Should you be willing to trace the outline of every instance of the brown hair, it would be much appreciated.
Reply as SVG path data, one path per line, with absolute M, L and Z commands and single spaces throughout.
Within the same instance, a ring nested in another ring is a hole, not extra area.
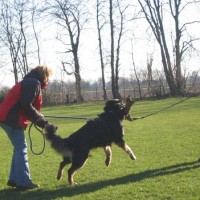
M 32 69 L 31 70 L 29 73 L 31 75 L 32 75 L 37 78 L 41 81 L 42 84 L 43 82 L 46 77 L 50 77 L 52 74 L 52 69 L 50 67 L 44 66 L 38 66 Z

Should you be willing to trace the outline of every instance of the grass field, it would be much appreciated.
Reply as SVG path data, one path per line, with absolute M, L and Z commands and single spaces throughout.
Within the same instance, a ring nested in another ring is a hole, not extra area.
M 115 199 L 136 200 L 200 200 L 200 162 L 196 162 L 200 157 L 200 98 L 191 98 L 169 109 L 141 120 L 137 120 L 133 122 L 126 121 L 124 124 L 125 134 L 124 138 L 127 143 L 133 150 L 137 157 L 137 161 L 132 161 L 123 151 L 113 144 L 112 148 L 113 154 L 112 164 L 107 168 L 104 163 L 105 157 L 103 149 L 96 149 L 91 151 L 91 156 L 86 165 L 75 174 L 75 181 L 78 182 L 78 186 L 69 186 L 67 182 L 67 167 L 63 178 L 60 182 L 56 180 L 57 171 L 59 163 L 62 159 L 50 148 L 48 142 L 43 154 L 39 156 L 33 155 L 29 149 L 29 161 L 33 182 L 40 184 L 40 189 L 21 192 L 15 190 L 7 187 L 6 183 L 8 178 L 12 153 L 12 147 L 5 133 L 0 128 L 0 199 L 5 200 L 17 199 L 22 200 L 29 199 L 45 200 L 56 199 L 67 199 L 76 200 L 80 199 L 95 200 L 111 200 Z M 50 107 L 44 108 L 42 112 L 46 115 L 59 115 L 89 117 L 94 117 L 102 111 L 103 107 L 103 103 L 90 103 L 77 105 Z M 137 101 L 131 111 L 132 117 L 137 117 L 144 116 L 169 106 L 181 100 L 181 98 L 171 98 L 163 100 Z M 69 119 L 49 119 L 50 122 L 56 123 L 59 127 L 58 131 L 60 135 L 66 136 L 85 124 L 85 120 Z M 41 151 L 43 142 L 42 136 L 37 131 L 32 130 L 31 134 L 35 151 Z M 26 133 L 28 144 L 30 141 Z

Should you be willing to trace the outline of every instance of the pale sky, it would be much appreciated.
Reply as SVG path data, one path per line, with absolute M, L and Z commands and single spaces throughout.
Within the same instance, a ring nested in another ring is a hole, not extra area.
M 81 75 L 82 79 L 87 80 L 95 81 L 101 77 L 101 72 L 99 58 L 98 42 L 96 28 L 96 22 L 92 21 L 88 29 L 82 32 L 80 43 L 81 42 L 79 53 L 80 62 L 81 68 Z M 150 41 L 149 38 L 150 29 L 147 33 L 147 25 L 145 21 L 139 23 L 129 22 L 128 26 L 134 28 L 133 32 L 135 36 L 133 47 L 134 59 L 137 69 L 145 69 L 146 65 L 147 55 L 153 53 L 153 69 L 161 69 L 162 67 L 160 56 L 160 52 L 157 44 L 153 36 L 152 36 Z M 53 68 L 54 75 L 51 80 L 56 79 L 60 80 L 61 75 L 60 74 L 61 61 L 63 61 L 59 52 L 63 50 L 63 48 L 57 40 L 52 40 L 56 34 L 55 28 L 49 27 L 42 25 L 42 31 L 40 35 L 42 54 L 42 63 L 49 66 Z M 123 41 L 121 48 L 121 60 L 120 69 L 121 67 L 120 76 L 123 77 L 130 77 L 131 69 L 133 69 L 131 57 L 131 32 L 127 32 Z M 182 65 L 185 70 L 191 71 L 200 69 L 200 58 L 198 54 L 194 53 L 192 57 L 187 57 Z M 13 76 L 9 72 L 9 65 L 7 65 L 6 69 L 1 69 L 0 78 L 0 86 L 4 85 L 8 85 L 10 86 L 14 84 L 14 80 Z M 190 32 L 197 34 L 194 36 L 199 37 L 200 29 L 200 24 L 190 25 Z M 188 16 L 184 14 L 184 18 L 191 17 L 195 17 L 200 14 L 198 9 L 194 10 L 193 8 L 193 12 L 188 13 Z M 109 81 L 110 77 L 110 68 L 109 63 L 106 67 L 106 80 Z M 110 42 L 104 40 L 104 47 L 108 49 L 110 48 Z M 200 52 L 200 40 L 196 43 L 196 47 Z M 67 76 L 63 76 L 66 82 L 71 77 Z M 103 33 L 109 35 L 109 31 L 107 28 L 107 33 L 105 29 Z M 36 66 L 33 59 L 31 68 L 32 67 Z

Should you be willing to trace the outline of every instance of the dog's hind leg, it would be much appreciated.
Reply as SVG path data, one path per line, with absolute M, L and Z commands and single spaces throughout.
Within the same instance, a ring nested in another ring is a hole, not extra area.
M 120 147 L 129 155 L 132 160 L 136 160 L 136 157 L 129 146 L 124 142 L 124 140 L 119 141 L 121 142 L 116 142 L 116 144 Z
M 76 181 L 75 183 L 73 177 L 76 171 L 82 167 L 86 162 L 88 157 L 88 153 L 86 154 L 82 153 L 84 152 L 80 152 L 75 156 L 74 157 L 74 158 L 72 162 L 72 166 L 69 168 L 68 173 L 68 181 L 70 185 L 77 185 Z
M 69 158 L 63 157 L 63 160 L 60 164 L 59 169 L 57 175 L 57 180 L 60 180 L 62 178 L 63 174 L 63 170 L 66 165 L 70 163 L 71 163 L 71 159 Z
M 106 156 L 106 158 L 105 163 L 107 167 L 110 165 L 112 157 L 112 153 L 111 148 L 110 146 L 105 146 L 104 149 Z

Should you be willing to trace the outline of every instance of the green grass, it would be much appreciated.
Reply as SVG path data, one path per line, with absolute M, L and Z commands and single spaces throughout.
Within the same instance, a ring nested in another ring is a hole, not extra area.
M 6 184 L 8 177 L 12 152 L 12 147 L 5 133 L 0 128 L 0 198 L 5 200 L 18 199 L 22 200 L 27 199 L 47 200 L 54 199 L 68 199 L 75 200 L 79 199 L 96 200 L 122 199 L 131 200 L 200 200 L 200 162 L 196 162 L 200 156 L 200 125 L 199 121 L 200 111 L 200 98 L 191 98 L 169 109 L 144 119 L 124 123 L 125 134 L 124 138 L 127 143 L 133 150 L 137 157 L 137 161 L 132 161 L 123 151 L 114 145 L 112 146 L 113 158 L 111 165 L 107 168 L 104 163 L 105 157 L 103 149 L 96 149 L 91 151 L 91 156 L 86 165 L 75 174 L 75 181 L 78 182 L 78 186 L 74 187 L 69 186 L 67 182 L 67 167 L 63 178 L 60 182 L 56 180 L 58 166 L 62 158 L 58 155 L 46 144 L 45 152 L 41 156 L 36 156 L 31 153 L 29 147 L 29 162 L 33 181 L 41 185 L 40 189 L 36 190 L 21 192 L 8 188 Z M 104 105 L 101 103 L 97 104 L 91 103 L 77 105 L 49 107 L 43 109 L 43 114 L 48 115 L 56 115 L 94 117 L 102 111 Z M 170 98 L 168 99 L 136 102 L 131 112 L 132 117 L 139 117 L 152 113 L 169 106 L 181 100 L 181 98 Z M 85 120 L 65 119 L 49 119 L 50 122 L 56 123 L 59 127 L 58 131 L 60 135 L 66 136 L 85 124 Z M 37 132 L 33 130 L 31 133 L 35 151 L 40 151 L 43 145 L 42 136 Z M 27 140 L 29 144 L 28 133 L 27 135 Z

